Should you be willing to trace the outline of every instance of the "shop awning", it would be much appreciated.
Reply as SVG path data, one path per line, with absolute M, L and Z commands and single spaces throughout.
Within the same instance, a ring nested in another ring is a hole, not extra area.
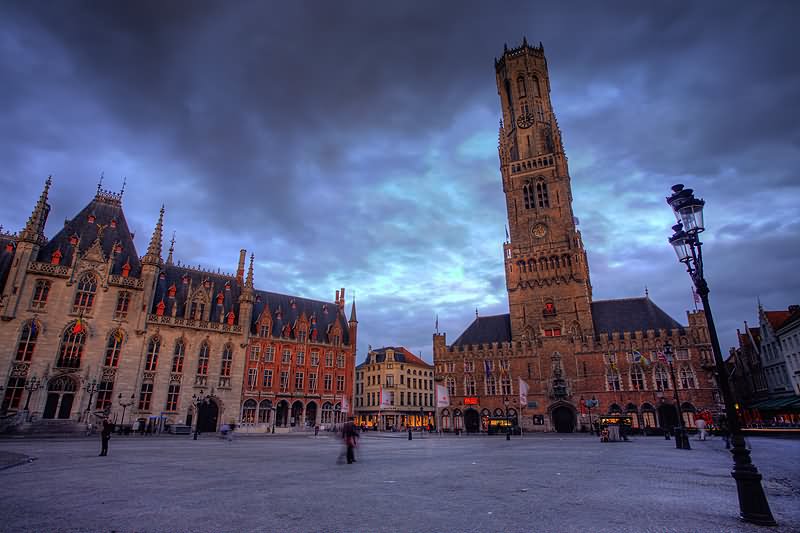
M 761 401 L 751 405 L 747 409 L 754 409 L 766 411 L 784 410 L 789 411 L 800 410 L 800 397 L 779 398 Z

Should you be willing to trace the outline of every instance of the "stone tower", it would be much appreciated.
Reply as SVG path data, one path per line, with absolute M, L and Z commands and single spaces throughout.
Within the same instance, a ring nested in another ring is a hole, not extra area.
M 500 127 L 498 148 L 504 191 L 506 197 L 509 236 L 504 246 L 505 269 L 508 293 L 512 340 L 535 339 L 541 336 L 591 335 L 593 331 L 591 311 L 591 287 L 585 250 L 573 215 L 570 176 L 559 130 L 550 99 L 550 86 L 547 64 L 542 45 L 532 46 L 524 40 L 520 47 L 512 49 L 505 48 L 502 57 L 495 60 L 496 79 L 503 117 Z

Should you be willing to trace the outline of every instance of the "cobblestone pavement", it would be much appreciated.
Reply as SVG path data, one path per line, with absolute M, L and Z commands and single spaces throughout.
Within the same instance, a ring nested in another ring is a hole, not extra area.
M 547 532 L 800 532 L 800 440 L 752 438 L 753 459 L 764 475 L 766 492 L 779 528 L 760 528 L 739 522 L 735 483 L 729 474 L 732 462 L 721 441 L 693 442 L 693 451 L 675 450 L 674 441 L 640 437 L 629 443 L 601 443 L 587 435 L 538 435 L 521 438 L 448 436 L 377 438 L 369 434 L 362 438 L 356 465 L 336 464 L 342 445 L 331 433 L 316 438 L 306 435 L 239 437 L 232 443 L 208 435 L 195 442 L 186 437 L 148 436 L 113 437 L 109 457 L 99 457 L 99 438 L 0 440 L 0 452 L 24 454 L 39 460 L 0 470 L 0 531 L 210 531 L 433 531 L 456 532 L 526 531 Z

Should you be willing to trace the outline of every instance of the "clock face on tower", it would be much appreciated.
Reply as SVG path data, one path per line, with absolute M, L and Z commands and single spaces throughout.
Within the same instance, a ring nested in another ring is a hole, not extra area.
M 530 128 L 533 124 L 533 116 L 529 113 L 525 113 L 527 114 L 522 115 L 517 118 L 517 126 L 521 129 L 525 129 Z
M 544 224 L 539 223 L 533 226 L 531 230 L 532 235 L 537 238 L 543 238 L 547 233 L 548 227 Z

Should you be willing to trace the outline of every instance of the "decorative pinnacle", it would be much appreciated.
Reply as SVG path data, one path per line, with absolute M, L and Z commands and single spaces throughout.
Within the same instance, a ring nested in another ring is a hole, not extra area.
M 173 257 L 175 238 L 175 231 L 173 231 L 172 237 L 171 239 L 168 257 L 166 262 L 169 266 L 173 264 Z
M 39 244 L 44 241 L 44 228 L 50 208 L 47 202 L 49 189 L 52 183 L 52 176 L 48 176 L 45 186 L 35 207 L 24 228 L 20 234 L 20 241 L 25 241 Z
M 356 312 L 356 307 L 355 294 L 351 306 L 351 310 L 349 322 L 354 323 L 358 323 Z
M 123 182 L 122 187 L 119 194 L 120 200 L 124 194 L 124 192 L 126 184 L 126 177 L 123 177 Z
M 97 187 L 97 194 L 99 194 L 100 193 L 102 189 L 102 185 L 104 177 L 104 173 L 102 170 L 100 176 L 99 181 Z
M 245 283 L 245 287 L 251 289 L 253 288 L 253 277 L 254 259 L 254 255 L 255 254 L 251 253 L 249 266 L 247 274 Z
M 155 227 L 150 241 L 146 255 L 143 258 L 143 263 L 147 264 L 160 265 L 161 263 L 162 240 L 163 228 L 163 217 L 165 210 L 163 203 L 161 206 L 158 222 Z

